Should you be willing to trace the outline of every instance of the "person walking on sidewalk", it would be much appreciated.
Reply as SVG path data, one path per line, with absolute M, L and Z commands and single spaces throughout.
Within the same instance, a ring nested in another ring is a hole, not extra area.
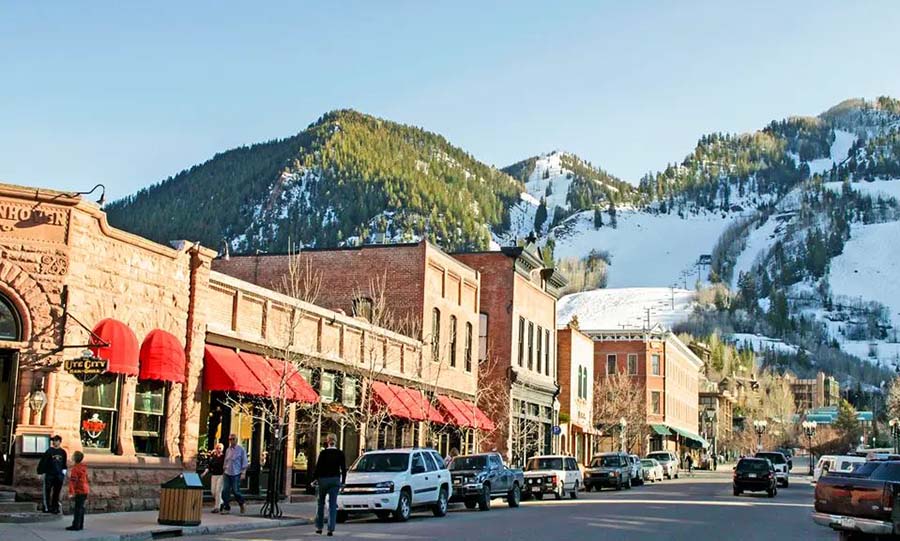
M 326 436 L 326 448 L 320 452 L 315 466 L 313 478 L 317 481 L 317 510 L 315 522 L 317 534 L 321 534 L 324 523 L 324 516 L 325 498 L 328 497 L 328 504 L 329 510 L 327 535 L 332 537 L 335 526 L 337 515 L 337 499 L 340 488 L 345 483 L 347 471 L 345 453 L 336 447 L 337 436 L 331 433 Z
M 224 447 L 222 443 L 216 443 L 212 452 L 210 453 L 207 467 L 202 475 L 210 474 L 210 489 L 214 499 L 214 507 L 211 513 L 218 513 L 222 510 L 223 500 L 224 451 Z
M 245 501 L 240 489 L 240 483 L 244 476 L 249 465 L 246 451 L 238 444 L 236 434 L 229 435 L 229 446 L 225 452 L 223 466 L 224 481 L 222 514 L 226 514 L 230 512 L 230 499 L 233 494 L 240 507 L 241 514 L 245 513 Z
M 687 455 L 686 453 L 685 461 L 687 466 L 688 474 L 689 476 L 693 477 L 693 467 L 694 461 L 692 455 L 688 453 Z
M 60 494 L 67 472 L 67 452 L 61 448 L 62 437 L 58 435 L 53 435 L 50 440 L 51 446 L 43 454 L 38 465 L 38 473 L 43 475 L 43 513 L 61 514 Z
M 80 451 L 74 451 L 73 458 L 75 464 L 72 468 L 69 480 L 69 495 L 74 498 L 74 503 L 73 524 L 65 529 L 70 531 L 79 531 L 83 529 L 84 523 L 85 505 L 86 499 L 89 493 L 88 476 L 87 468 L 83 462 L 84 454 Z

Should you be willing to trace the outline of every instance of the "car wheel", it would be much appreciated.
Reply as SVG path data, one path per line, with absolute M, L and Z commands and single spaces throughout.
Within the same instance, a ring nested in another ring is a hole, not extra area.
M 466 499 L 464 502 L 466 509 L 474 509 L 477 505 L 477 504 L 476 500 L 472 499 Z
M 391 512 L 390 511 L 386 511 L 380 510 L 382 511 L 376 511 L 375 514 L 376 516 L 379 520 L 384 521 L 388 520 L 391 516 Z
M 491 504 L 491 494 L 489 485 L 484 485 L 480 496 L 478 502 L 478 506 L 480 511 L 489 511 Z
M 439 493 L 439 497 L 437 502 L 432 508 L 433 515 L 436 517 L 442 517 L 447 514 L 448 504 L 448 492 L 446 487 L 442 487 Z
M 347 521 L 348 515 L 347 511 L 338 510 L 336 514 L 336 522 L 339 523 L 343 523 Z
M 564 487 L 564 483 L 561 482 L 558 487 L 554 494 L 554 496 L 556 500 L 560 500 L 564 497 L 565 493 Z
M 674 475 L 674 478 L 677 479 L 679 478 L 679 473 L 676 472 Z
M 622 485 L 621 480 L 618 480 L 616 485 L 615 488 L 616 491 L 621 491 L 622 489 Z
M 741 490 L 737 488 L 733 488 L 733 495 L 735 496 L 739 496 L 743 493 L 742 492 Z
M 400 494 L 397 507 L 393 514 L 396 521 L 401 522 L 405 522 L 409 520 L 411 513 L 411 496 L 408 489 L 403 489 Z
M 586 484 L 585 486 L 585 490 L 588 492 L 590 492 L 593 490 L 593 486 L 589 484 Z
M 576 499 L 578 498 L 579 484 L 576 480 L 573 491 L 570 492 L 571 499 Z
M 783 485 L 784 488 L 788 488 L 789 486 L 789 479 L 787 478 L 785 478 Z
M 632 488 L 632 482 L 631 478 L 629 478 L 626 484 L 625 488 L 629 490 Z
M 515 483 L 512 490 L 507 494 L 507 499 L 508 507 L 513 508 L 519 507 L 520 502 L 521 498 L 521 487 L 516 483 Z

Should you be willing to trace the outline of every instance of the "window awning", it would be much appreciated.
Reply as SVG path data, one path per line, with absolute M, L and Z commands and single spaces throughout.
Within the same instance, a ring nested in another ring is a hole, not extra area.
M 372 390 L 377 401 L 387 408 L 388 413 L 392 416 L 417 421 L 427 420 L 432 422 L 444 424 L 446 420 L 442 414 L 434 407 L 421 391 L 378 381 L 374 381 L 372 385 Z
M 668 428 L 689 442 L 690 447 L 692 442 L 694 446 L 698 446 L 704 448 L 709 447 L 709 443 L 702 437 L 690 431 L 682 429 L 675 427 L 670 427 Z
M 479 408 L 475 405 L 464 400 L 442 395 L 437 395 L 438 404 L 452 423 L 464 428 L 473 428 L 490 431 L 495 429 L 495 425 L 487 415 Z
M 139 355 L 140 363 L 139 380 L 148 380 L 167 381 L 181 383 L 185 382 L 185 368 L 186 362 L 184 348 L 175 336 L 161 329 L 155 329 L 146 336 L 141 346 Z
M 668 436 L 672 434 L 667 427 L 663 424 L 651 424 L 650 427 L 653 432 L 658 435 L 663 436 Z
M 90 349 L 95 356 L 108 361 L 108 372 L 119 374 L 136 376 L 139 372 L 139 344 L 134 332 L 125 324 L 112 318 L 108 318 L 100 321 L 92 330 L 92 334 L 89 341 Z
M 228 348 L 211 345 L 205 345 L 204 388 L 208 391 L 231 391 L 255 396 L 276 397 L 283 396 L 286 400 L 296 402 L 318 402 L 318 395 L 299 373 L 293 365 L 246 352 L 237 352 Z

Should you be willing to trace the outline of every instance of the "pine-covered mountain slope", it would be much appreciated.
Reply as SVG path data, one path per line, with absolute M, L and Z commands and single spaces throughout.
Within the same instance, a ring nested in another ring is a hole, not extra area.
M 220 248 L 226 241 L 233 251 L 284 250 L 288 245 L 331 246 L 364 240 L 384 242 L 414 240 L 425 235 L 448 249 L 483 249 L 489 245 L 491 229 L 508 229 L 509 208 L 523 190 L 522 184 L 505 173 L 480 162 L 439 135 L 416 127 L 395 123 L 350 110 L 338 110 L 325 115 L 301 133 L 287 138 L 230 150 L 107 207 L 110 223 L 161 242 L 184 237 Z

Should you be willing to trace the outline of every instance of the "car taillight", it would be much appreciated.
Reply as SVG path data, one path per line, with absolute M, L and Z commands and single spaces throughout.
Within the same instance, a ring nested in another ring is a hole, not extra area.
M 775 477 L 774 473 L 769 472 L 771 473 L 768 474 L 768 478 L 771 479 Z
M 893 495 L 890 486 L 886 484 L 883 490 L 882 499 L 882 507 L 884 511 L 892 511 L 893 505 Z

